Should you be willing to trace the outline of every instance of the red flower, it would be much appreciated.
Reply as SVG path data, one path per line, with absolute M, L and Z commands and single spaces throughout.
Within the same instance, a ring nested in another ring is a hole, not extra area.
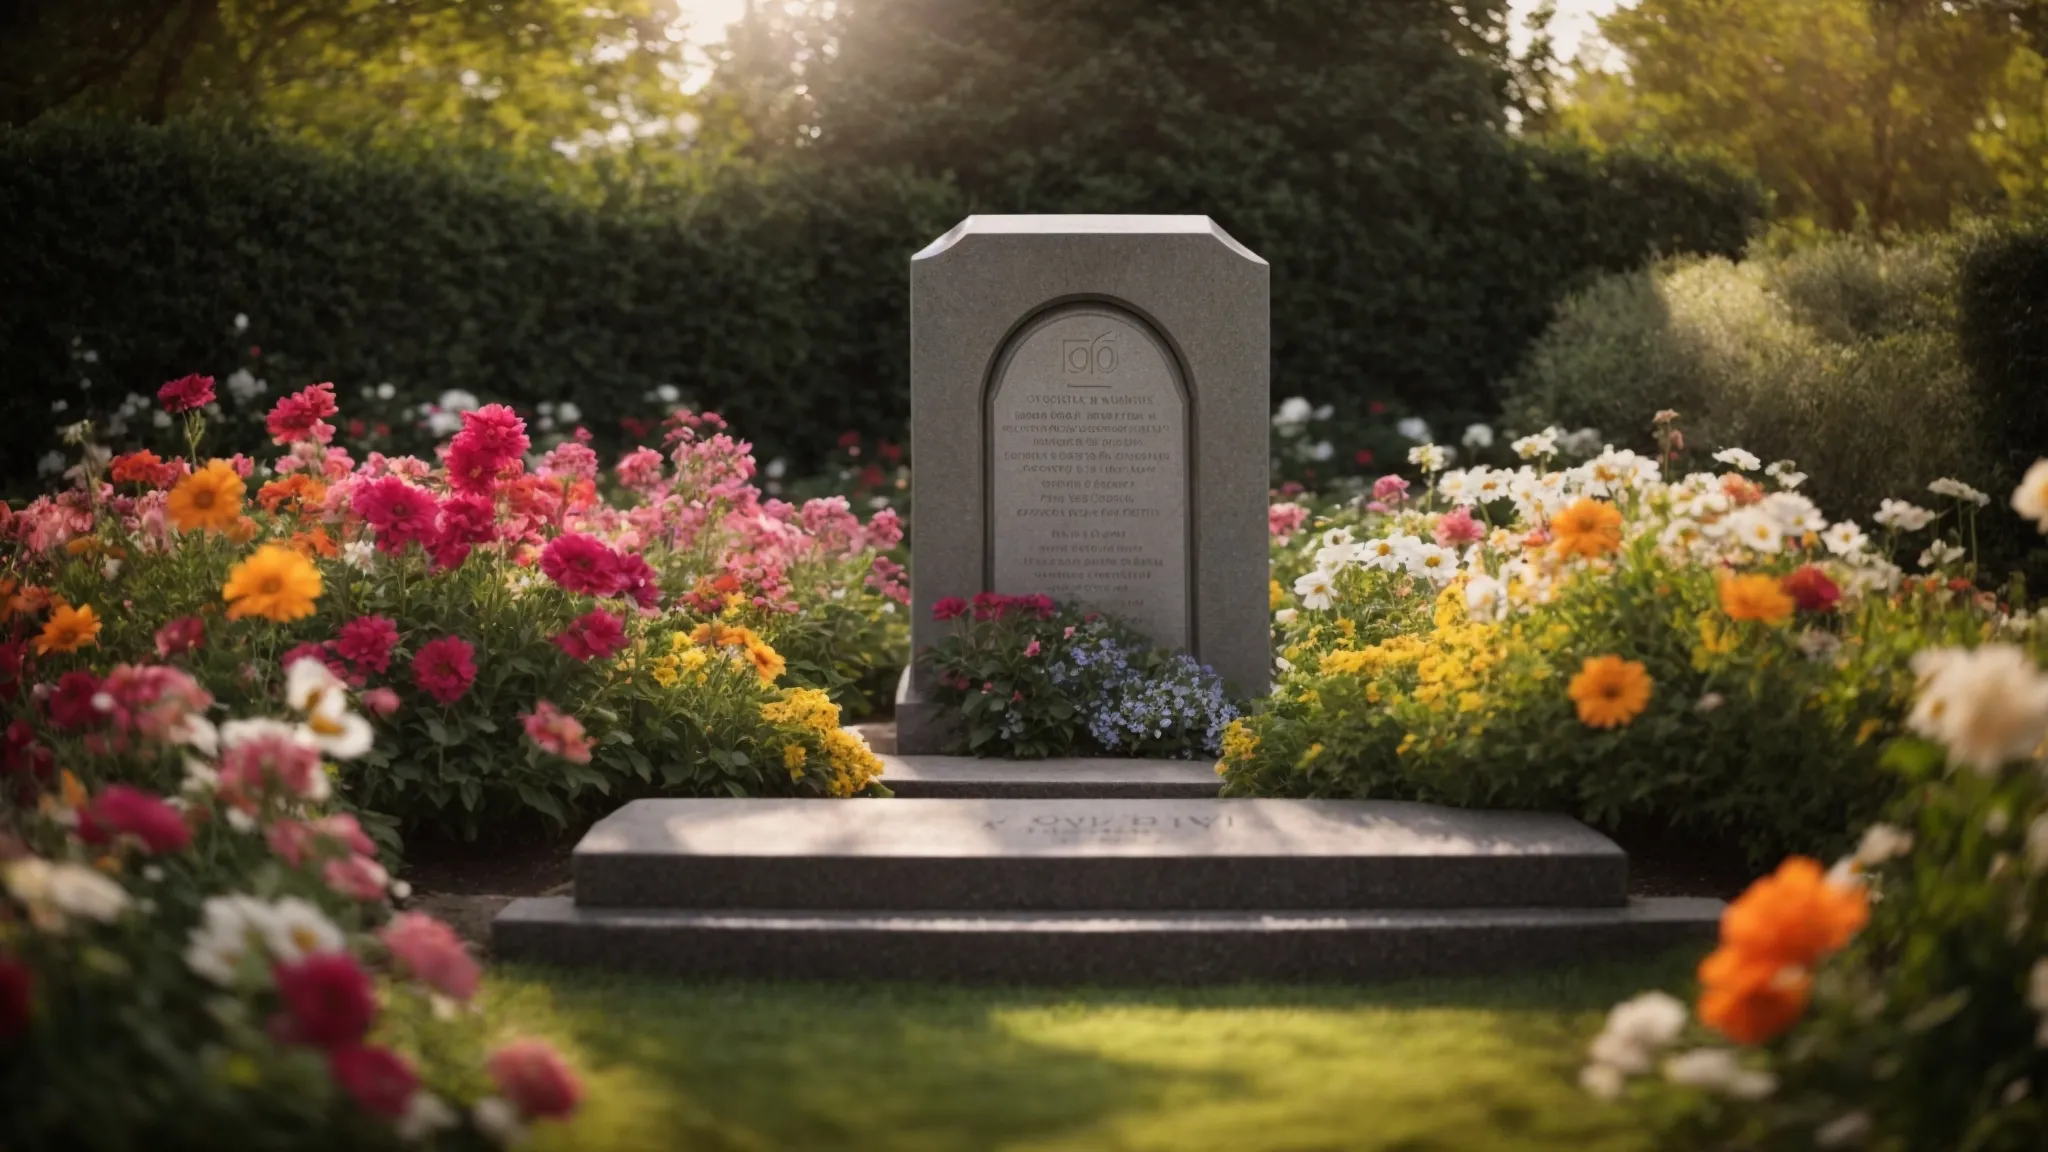
M 358 672 L 385 672 L 389 667 L 392 651 L 400 637 L 393 620 L 381 616 L 362 616 L 342 626 L 333 645 L 335 651 L 355 666 Z
M 394 554 L 402 552 L 411 542 L 429 546 L 437 537 L 439 505 L 431 493 L 409 484 L 401 477 L 388 474 L 355 489 L 351 506 L 377 533 L 378 550 Z
M 344 953 L 319 953 L 295 964 L 278 964 L 273 972 L 277 990 L 289 1014 L 282 1025 L 286 1038 L 296 1042 L 329 1048 L 358 1043 L 367 1033 L 377 1011 L 371 979 L 354 958 Z
M 574 1113 L 580 1103 L 583 1088 L 558 1054 L 546 1042 L 535 1039 L 522 1039 L 508 1043 L 489 1058 L 487 1068 L 500 1093 L 527 1117 L 565 1118 Z
M 933 619 L 940 621 L 948 621 L 966 614 L 968 610 L 968 602 L 961 597 L 946 597 L 935 603 L 932 610 Z
M 158 402 L 166 413 L 174 415 L 197 409 L 215 401 L 215 382 L 213 377 L 193 374 L 163 384 L 158 391 Z
M 978 621 L 985 621 L 999 618 L 1003 613 L 1009 601 L 1009 597 L 989 592 L 976 593 L 972 600 L 973 618 Z
M 319 383 L 280 399 L 266 418 L 266 427 L 276 444 L 285 445 L 308 440 L 324 444 L 331 442 L 335 429 L 321 419 L 338 412 L 332 383 Z
M 60 729 L 69 732 L 77 732 L 100 725 L 106 716 L 95 707 L 94 700 L 101 692 L 101 682 L 88 671 L 76 670 L 64 674 L 59 678 L 45 705 L 50 721 Z
M 115 483 L 135 483 L 148 488 L 166 488 L 178 478 L 179 470 L 174 466 L 165 463 L 152 451 L 142 450 L 113 458 L 109 475 Z
M 415 684 L 442 704 L 452 704 L 466 693 L 476 675 L 473 646 L 458 637 L 444 636 L 429 642 L 415 654 L 412 665 Z
M 388 1049 L 367 1045 L 351 1044 L 332 1048 L 328 1053 L 330 1071 L 334 1079 L 366 1112 L 397 1121 L 405 1116 L 419 1087 L 418 1076 L 404 1059 Z
M 155 633 L 155 648 L 161 658 L 168 658 L 186 651 L 196 650 L 205 642 L 205 622 L 198 616 L 187 616 L 170 621 Z
M 568 592 L 610 597 L 624 589 L 624 579 L 618 555 L 596 538 L 581 533 L 568 533 L 551 540 L 542 551 L 540 562 L 543 573 Z
M 445 462 L 451 484 L 457 491 L 481 495 L 490 493 L 499 478 L 508 473 L 516 476 L 523 468 L 522 457 L 530 446 L 524 423 L 508 406 L 493 404 L 462 414 L 462 428 L 451 441 Z
M 435 537 L 427 546 L 437 568 L 448 569 L 461 565 L 475 545 L 490 543 L 497 537 L 496 510 L 490 500 L 472 495 L 459 495 L 441 502 Z
M 106 844 L 117 835 L 131 836 L 140 841 L 148 852 L 155 854 L 180 851 L 190 845 L 193 833 L 178 811 L 160 798 L 126 785 L 115 785 L 107 788 L 79 814 L 78 835 L 81 842 L 96 846 Z
M 553 642 L 572 658 L 583 661 L 608 658 L 626 646 L 626 639 L 621 621 L 610 613 L 600 609 L 588 613 L 574 621 L 568 629 L 553 638 Z
M 1805 565 L 1781 579 L 1781 589 L 1793 599 L 1799 610 L 1811 612 L 1824 612 L 1833 609 L 1841 597 L 1841 590 L 1821 569 L 1813 565 Z
M 642 556 L 635 553 L 618 554 L 618 565 L 619 593 L 635 602 L 640 608 L 651 609 L 658 605 L 661 596 L 657 581 L 657 574 Z
M 21 961 L 0 955 L 0 1043 L 5 1043 L 24 1033 L 31 1022 L 34 973 Z

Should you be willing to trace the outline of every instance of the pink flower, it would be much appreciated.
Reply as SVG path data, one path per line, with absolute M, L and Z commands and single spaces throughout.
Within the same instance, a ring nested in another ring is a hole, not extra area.
M 1410 487 L 1410 483 L 1398 475 L 1389 474 L 1381 477 L 1375 481 L 1372 492 L 1374 499 L 1390 505 L 1398 505 L 1404 500 Z
M 412 666 L 415 684 L 443 705 L 452 704 L 465 694 L 475 678 L 474 649 L 469 643 L 455 636 L 444 636 L 429 642 L 414 655 Z
M 318 837 L 309 825 L 295 819 L 281 818 L 271 824 L 265 834 L 266 841 L 272 852 L 290 866 L 295 867 L 302 865 L 318 841 Z
M 622 485 L 632 491 L 648 494 L 662 483 L 664 459 L 659 452 L 643 446 L 635 449 L 621 458 L 614 468 L 615 474 Z
M 651 610 L 660 603 L 661 593 L 658 584 L 658 575 L 641 555 L 629 552 L 617 554 L 617 570 L 619 585 L 619 594 L 634 601 L 637 606 L 644 610 Z
M 395 691 L 386 687 L 376 687 L 363 692 L 360 697 L 361 704 L 370 712 L 380 717 L 388 717 L 396 711 L 400 704 L 400 699 Z
M 534 712 L 522 716 L 524 728 L 529 738 L 544 751 L 575 763 L 589 763 L 593 745 L 580 721 L 544 699 L 537 701 Z
M 502 476 L 516 475 L 523 470 L 522 458 L 530 445 L 523 420 L 505 405 L 493 404 L 462 414 L 462 428 L 452 439 L 445 461 L 451 486 L 461 493 L 488 494 Z
M 441 502 L 435 534 L 428 546 L 437 568 L 445 570 L 461 565 L 474 546 L 493 542 L 497 537 L 496 510 L 490 499 L 472 495 L 458 495 Z
M 908 603 L 910 596 L 906 568 L 883 556 L 875 556 L 864 584 L 879 592 L 886 598 L 899 603 Z
M 295 394 L 280 398 L 266 418 L 266 427 L 274 442 L 281 445 L 307 440 L 325 444 L 331 442 L 335 429 L 322 419 L 337 413 L 333 384 L 319 383 L 308 387 Z
M 401 913 L 380 931 L 379 936 L 401 968 L 422 984 L 458 1002 L 468 1002 L 474 995 L 479 983 L 480 969 L 459 937 L 446 924 L 422 913 Z
M 160 658 L 166 658 L 199 648 L 203 644 L 205 636 L 205 626 L 201 617 L 188 616 L 174 619 L 155 632 L 155 648 Z
M 188 672 L 167 665 L 117 665 L 100 685 L 92 703 L 119 734 L 136 736 L 146 741 L 173 741 L 185 735 L 187 718 L 202 715 L 214 700 Z
M 1023 655 L 1027 658 L 1035 658 L 1041 653 L 1041 647 L 1040 643 L 1036 638 L 1029 642 L 1024 650 Z
M 553 642 L 572 658 L 582 661 L 608 658 L 625 647 L 626 639 L 621 620 L 600 608 L 590 612 L 572 622 L 568 629 L 553 638 Z
M 1468 506 L 1460 506 L 1440 517 L 1433 531 L 1433 537 L 1438 546 L 1449 547 L 1458 544 L 1478 543 L 1486 537 L 1486 527 L 1474 519 Z
M 565 1119 L 575 1112 L 581 1102 L 582 1088 L 574 1075 L 550 1045 L 538 1039 L 520 1039 L 507 1044 L 488 1058 L 487 1069 L 502 1096 L 515 1105 L 524 1117 Z
M 258 807 L 274 789 L 295 800 L 318 800 L 326 798 L 331 787 L 322 769 L 318 751 L 299 741 L 288 726 L 265 724 L 263 728 L 226 746 L 220 755 L 218 788 L 222 796 L 244 809 Z
M 403 1058 L 386 1048 L 357 1044 L 343 1044 L 328 1050 L 329 1069 L 334 1079 L 364 1111 L 389 1120 L 400 1120 L 406 1115 L 420 1086 L 418 1076 Z
M 351 508 L 377 532 L 376 546 L 381 551 L 394 554 L 402 552 L 411 542 L 427 546 L 435 539 L 438 531 L 439 505 L 432 494 L 409 484 L 397 476 L 386 476 L 355 487 Z
M 160 798 L 125 785 L 115 785 L 107 788 L 79 813 L 78 836 L 83 843 L 96 846 L 107 844 L 116 836 L 129 836 L 140 842 L 148 853 L 159 854 L 180 851 L 189 846 L 193 835 L 180 813 Z
M 935 603 L 932 611 L 933 619 L 940 621 L 948 621 L 965 615 L 969 609 L 968 601 L 959 597 L 946 597 Z
M 1299 530 L 1308 517 L 1308 509 L 1291 502 L 1272 504 L 1268 509 L 1269 535 L 1284 540 Z
M 558 585 L 570 592 L 609 597 L 623 590 L 624 584 L 619 557 L 614 551 L 592 536 L 579 533 L 568 533 L 551 540 L 543 550 L 540 561 L 543 572 Z
M 355 855 L 374 858 L 377 854 L 377 847 L 354 816 L 346 813 L 336 813 L 314 820 L 309 827 L 317 834 L 339 843 Z
M 343 896 L 363 902 L 382 900 L 389 881 L 388 872 L 380 865 L 367 857 L 351 854 L 327 862 L 322 869 L 322 878 L 329 888 Z
M 543 478 L 553 480 L 595 480 L 599 469 L 599 461 L 596 453 L 584 444 L 571 441 L 562 443 L 545 455 L 542 460 L 539 473 Z
M 334 650 L 362 673 L 383 673 L 388 669 L 399 635 L 394 620 L 380 616 L 361 616 L 342 626 L 333 644 Z
M 899 516 L 894 508 L 884 508 L 875 515 L 868 524 L 866 532 L 868 544 L 876 549 L 887 549 L 893 547 L 900 542 L 903 536 L 903 529 Z
M 175 415 L 201 408 L 215 400 L 215 381 L 213 377 L 193 374 L 170 381 L 161 386 L 157 395 L 160 406 L 165 413 Z

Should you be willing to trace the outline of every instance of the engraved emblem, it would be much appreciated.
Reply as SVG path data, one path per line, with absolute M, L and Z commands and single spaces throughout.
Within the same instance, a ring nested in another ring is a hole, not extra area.
M 1062 341 L 1062 365 L 1065 373 L 1071 375 L 1105 376 L 1115 374 L 1118 364 L 1115 332 L 1107 332 L 1090 339 L 1066 339 Z

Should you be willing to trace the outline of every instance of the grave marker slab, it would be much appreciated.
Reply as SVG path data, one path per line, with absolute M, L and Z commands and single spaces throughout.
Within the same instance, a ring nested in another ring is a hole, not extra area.
M 1269 269 L 1204 216 L 972 216 L 913 258 L 911 272 L 913 505 L 917 523 L 912 565 L 914 651 L 942 639 L 947 626 L 930 618 L 931 605 L 946 597 L 1040 592 L 1117 613 L 1161 645 L 1189 652 L 1213 667 L 1242 695 L 1262 695 L 1269 684 L 1266 498 L 1269 479 Z M 941 752 L 948 718 L 930 703 L 926 673 L 915 665 L 898 691 L 899 752 Z

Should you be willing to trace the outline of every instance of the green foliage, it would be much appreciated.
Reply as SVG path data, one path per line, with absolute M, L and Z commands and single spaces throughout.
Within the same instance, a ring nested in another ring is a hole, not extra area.
M 1941 477 L 1963 477 L 1993 493 L 2008 492 L 2048 440 L 2048 407 L 2037 384 L 2048 326 L 2038 313 L 2048 246 L 2037 232 L 1978 225 L 1948 234 L 1887 242 L 1840 236 L 1809 244 L 1758 244 L 1744 261 L 1682 260 L 1602 279 L 1567 300 L 1505 390 L 1506 423 L 1519 429 L 1592 426 L 1617 446 L 1652 449 L 1651 417 L 1664 408 L 1682 413 L 1690 446 L 1704 452 L 1737 444 L 1767 459 L 1793 459 L 1810 478 L 1803 491 L 1848 518 L 1866 520 L 1884 497 L 1926 501 L 1926 484 Z M 2039 570 L 2038 539 L 2019 522 L 2000 516 L 1984 539 L 1989 571 Z
M 151 395 L 159 382 L 194 371 L 227 376 L 259 345 L 270 398 L 313 381 L 338 380 L 343 396 L 389 381 L 404 400 L 429 401 L 451 387 L 532 410 L 541 401 L 574 400 L 603 446 L 618 443 L 620 418 L 651 416 L 649 393 L 667 383 L 752 431 L 762 457 L 816 458 L 847 428 L 899 437 L 907 416 L 907 344 L 902 329 L 909 253 L 958 220 L 957 204 L 942 186 L 885 172 L 792 172 L 771 181 L 734 172 L 701 196 L 666 206 L 591 208 L 510 175 L 379 154 L 343 155 L 193 124 L 156 129 L 60 124 L 0 138 L 0 264 L 13 270 L 0 294 L 0 456 L 17 479 L 52 445 L 51 426 L 113 409 L 128 390 Z M 223 444 L 221 450 L 253 450 L 257 435 L 246 418 Z M 72 355 L 83 347 L 99 359 L 83 371 Z M 237 312 L 251 319 L 245 334 L 230 325 Z M 89 392 L 62 384 L 90 378 Z

